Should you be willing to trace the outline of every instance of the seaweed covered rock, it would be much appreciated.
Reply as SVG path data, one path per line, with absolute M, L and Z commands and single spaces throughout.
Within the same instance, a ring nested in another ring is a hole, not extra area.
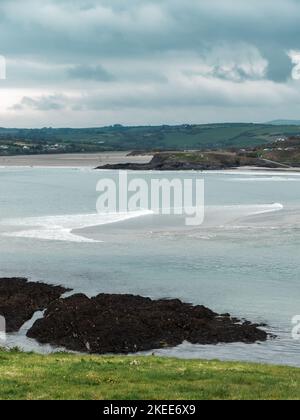
M 65 299 L 60 299 L 52 303 L 47 310 L 43 319 L 37 320 L 29 331 L 28 336 L 40 342 L 64 347 L 70 350 L 100 354 L 113 353 L 131 353 L 167 347 L 174 347 L 186 341 L 196 344 L 210 344 L 242 342 L 247 343 L 253 343 L 259 341 L 265 341 L 268 337 L 266 333 L 250 322 L 242 322 L 227 315 L 221 316 L 202 306 L 194 306 L 184 303 L 179 300 L 153 300 L 138 296 L 101 294 L 91 299 L 81 294 L 77 294 Z
M 30 320 L 36 311 L 42 310 L 46 309 L 51 302 L 61 297 L 61 295 L 68 290 L 59 286 L 53 286 L 41 283 L 28 282 L 28 280 L 24 278 L 0 278 L 0 315 L 4 317 L 6 321 L 6 328 L 7 332 L 17 332 L 26 321 Z

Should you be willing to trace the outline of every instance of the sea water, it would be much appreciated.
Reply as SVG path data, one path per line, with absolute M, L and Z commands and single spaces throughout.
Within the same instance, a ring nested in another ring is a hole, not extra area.
M 135 213 L 111 214 L 96 214 L 97 195 L 96 186 L 101 177 L 116 177 L 117 174 L 87 169 L 49 168 L 1 168 L 0 173 L 0 277 L 21 276 L 52 284 L 60 284 L 91 296 L 101 293 L 129 293 L 156 298 L 178 298 L 194 304 L 203 304 L 220 313 L 228 312 L 235 316 L 268 325 L 267 331 L 278 337 L 265 343 L 250 345 L 241 344 L 210 346 L 197 346 L 185 343 L 174 349 L 154 350 L 156 354 L 186 358 L 216 358 L 224 360 L 244 360 L 300 366 L 300 342 L 292 338 L 292 318 L 300 313 L 300 268 L 299 257 L 300 235 L 300 173 L 229 172 L 193 173 L 193 177 L 203 178 L 205 182 L 205 221 L 203 225 L 194 227 L 185 226 L 183 217 L 155 215 L 145 209 Z M 33 321 L 25 324 L 20 333 L 8 336 L 7 345 L 45 352 L 54 350 L 48 346 L 39 346 L 34 341 L 26 339 L 26 331 Z M 169 173 L 162 176 L 184 179 L 186 173 Z M 152 174 L 135 173 L 139 177 L 148 177 Z M 35 313 L 35 319 L 43 315 Z

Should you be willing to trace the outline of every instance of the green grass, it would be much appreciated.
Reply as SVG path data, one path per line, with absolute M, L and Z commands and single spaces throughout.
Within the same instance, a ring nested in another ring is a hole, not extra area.
M 47 356 L 32 354 L 26 354 L 16 351 L 10 352 L 0 352 L 0 400 L 12 399 L 43 400 L 78 399 L 82 400 L 101 399 L 120 399 L 124 400 L 139 399 L 177 399 L 234 399 L 300 399 L 300 369 L 237 363 L 225 363 L 214 361 L 189 361 L 151 357 L 113 357 L 85 356 L 66 354 L 55 354 Z
M 63 148 L 62 150 L 69 153 L 109 151 L 116 150 L 180 150 L 242 148 L 253 147 L 273 142 L 278 137 L 300 135 L 300 126 L 292 125 L 248 124 L 228 124 L 217 124 L 165 126 L 124 127 L 122 126 L 79 129 L 62 128 L 54 129 L 49 128 L 39 129 L 10 129 L 0 128 L 0 146 L 9 147 L 9 149 L 0 149 L 0 154 L 17 154 L 46 153 L 44 146 L 58 144 Z M 31 147 L 25 150 L 18 144 L 24 142 Z

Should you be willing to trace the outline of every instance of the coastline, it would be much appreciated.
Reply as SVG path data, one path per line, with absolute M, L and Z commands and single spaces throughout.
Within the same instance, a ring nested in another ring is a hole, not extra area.
M 128 152 L 113 152 L 69 154 L 37 155 L 7 156 L 0 156 L 0 169 L 11 168 L 32 168 L 74 169 L 94 169 L 100 165 L 109 165 L 113 166 L 117 165 L 144 165 L 149 163 L 153 157 L 152 155 L 133 155 Z M 213 173 L 236 174 L 240 172 L 245 173 L 249 172 L 262 173 L 268 172 L 269 174 L 300 173 L 300 168 L 295 167 L 287 168 L 275 168 L 256 166 L 242 166 L 234 168 L 195 170 L 191 169 L 183 170 L 179 172 L 192 172 Z M 151 172 L 154 170 L 148 169 L 142 169 L 138 172 Z M 105 169 L 97 169 L 102 171 L 110 170 L 109 168 Z M 170 170 L 170 172 L 177 172 L 177 170 Z M 128 170 L 136 171 L 129 168 Z
M 92 153 L 68 154 L 38 155 L 3 156 L 0 156 L 0 168 L 12 167 L 35 168 L 94 168 L 100 164 L 111 164 L 111 165 L 119 163 L 128 164 L 126 163 L 143 164 L 147 163 L 151 160 L 151 156 L 127 156 L 131 152 L 114 152 Z

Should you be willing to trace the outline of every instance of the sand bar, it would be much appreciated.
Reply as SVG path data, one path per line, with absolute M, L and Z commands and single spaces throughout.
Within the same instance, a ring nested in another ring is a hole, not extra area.
M 127 156 L 129 152 L 102 152 L 104 153 L 86 154 L 65 154 L 43 155 L 0 156 L 0 167 L 87 167 L 94 168 L 100 165 L 123 163 L 147 163 L 151 160 L 152 156 Z

